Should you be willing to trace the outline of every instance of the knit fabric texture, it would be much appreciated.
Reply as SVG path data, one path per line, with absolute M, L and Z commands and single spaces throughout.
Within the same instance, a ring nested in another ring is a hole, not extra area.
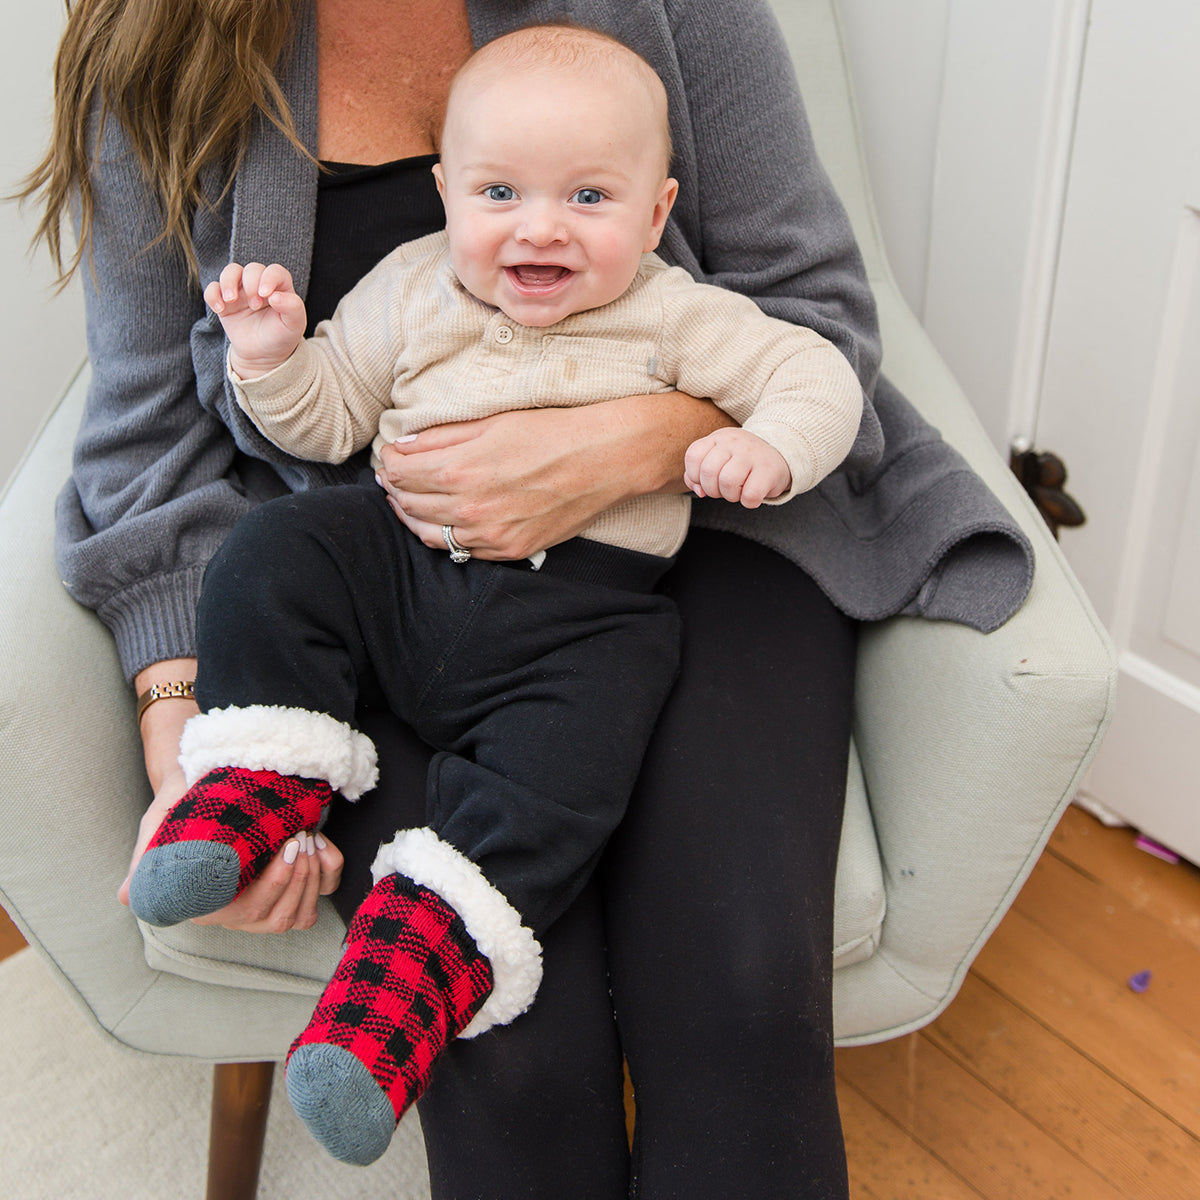
M 251 380 L 233 379 L 239 402 L 266 436 L 283 449 L 317 461 L 340 462 L 371 443 L 376 470 L 380 446 L 433 425 L 469 420 L 508 410 L 542 406 L 574 407 L 630 395 L 678 390 L 708 398 L 781 453 L 791 470 L 791 489 L 767 503 L 781 504 L 812 487 L 842 461 L 854 442 L 862 411 L 862 389 L 846 360 L 833 345 L 810 330 L 768 317 L 744 296 L 704 284 L 648 253 L 627 292 L 608 305 L 572 315 L 549 327 L 527 328 L 477 300 L 463 288 L 452 270 L 447 237 L 442 232 L 398 248 L 345 297 L 335 313 L 278 368 Z M 687 495 L 647 495 L 625 503 L 580 532 L 590 539 L 664 557 L 675 555 L 686 534 L 690 509 Z
M 326 781 L 288 777 L 272 771 L 227 767 L 208 772 L 173 806 L 153 836 L 130 882 L 130 905 L 136 916 L 154 925 L 168 925 L 214 912 L 231 902 L 262 871 L 289 838 L 304 830 L 315 829 L 333 793 Z
M 456 912 L 435 893 L 393 873 L 376 884 L 350 922 L 342 960 L 318 1002 L 311 1021 L 293 1044 L 288 1056 L 287 1081 L 289 1096 L 299 1116 L 334 1158 L 363 1165 L 375 1160 L 387 1147 L 398 1120 L 425 1089 L 443 1048 L 466 1026 L 492 990 L 492 974 L 488 961 L 477 949 Z

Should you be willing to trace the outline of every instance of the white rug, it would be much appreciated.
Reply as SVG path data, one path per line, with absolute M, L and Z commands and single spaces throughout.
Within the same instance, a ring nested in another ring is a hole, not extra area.
M 31 950 L 26 949 L 0 963 L 0 1196 L 7 1200 L 197 1200 L 204 1197 L 212 1074 L 210 1066 L 135 1054 L 98 1035 Z M 414 1113 L 405 1118 L 386 1156 L 367 1169 L 350 1167 L 329 1158 L 294 1116 L 283 1089 L 283 1071 L 277 1069 L 258 1200 L 428 1200 L 428 1186 L 419 1127 Z

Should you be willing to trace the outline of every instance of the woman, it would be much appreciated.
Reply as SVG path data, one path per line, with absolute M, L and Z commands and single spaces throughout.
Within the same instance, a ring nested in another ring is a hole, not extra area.
M 347 471 L 291 460 L 259 437 L 224 390 L 224 339 L 199 290 L 228 260 L 282 261 L 292 272 L 314 322 L 392 245 L 441 226 L 430 170 L 450 76 L 472 47 L 516 26 L 565 14 L 620 36 L 654 63 L 669 89 L 681 197 L 660 252 L 698 277 L 748 293 L 773 315 L 815 327 L 843 350 L 870 396 L 879 355 L 871 298 L 846 220 L 814 158 L 787 57 L 764 0 L 191 0 L 79 0 L 59 57 L 55 146 L 29 186 L 48 199 L 43 229 L 56 253 L 58 224 L 77 194 L 93 379 L 71 481 L 60 498 L 58 562 L 72 592 L 112 628 L 127 674 L 147 702 L 139 718 L 154 801 L 141 826 L 138 852 L 184 787 L 176 760 L 180 729 L 196 708 L 174 685 L 194 677 L 192 618 L 204 565 L 238 517 L 266 498 L 347 478 Z M 832 899 L 850 723 L 855 626 L 776 544 L 817 571 L 838 559 L 836 542 L 798 538 L 799 502 L 773 528 L 721 513 L 738 531 L 694 533 L 666 585 L 685 616 L 685 662 L 626 818 L 591 887 L 545 939 L 545 979 L 533 1010 L 497 1034 L 452 1047 L 420 1106 L 435 1197 L 615 1199 L 619 1197 L 844 1196 L 848 1188 L 832 1072 L 831 975 Z M 707 401 L 679 395 L 513 414 L 430 431 L 386 456 L 387 486 L 398 519 L 435 547 L 445 524 L 477 557 L 516 558 L 567 538 L 620 498 L 682 485 L 683 448 L 719 420 Z M 362 723 L 379 748 L 387 795 L 361 801 L 346 832 L 292 843 L 253 888 L 213 919 L 246 929 L 278 930 L 311 926 L 319 891 L 351 913 L 366 890 L 369 858 L 398 825 L 420 825 L 426 750 L 385 714 L 362 712 Z M 847 469 L 860 488 L 880 455 L 880 426 L 870 403 Z M 621 1090 L 623 1056 L 637 1089 L 638 1123 L 632 1161 L 626 1147 Z

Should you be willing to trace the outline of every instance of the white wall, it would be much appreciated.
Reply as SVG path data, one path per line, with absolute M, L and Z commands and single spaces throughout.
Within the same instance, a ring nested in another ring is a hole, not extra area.
M 1010 0 L 1002 5 L 966 0 L 836 0 L 846 39 L 870 172 L 887 252 L 901 289 L 965 389 L 997 447 L 1005 451 L 1013 437 L 1034 438 L 1076 95 L 1090 0 Z
M 863 140 L 882 233 L 891 266 L 903 294 L 919 318 L 924 312 L 937 137 L 951 0 L 908 0 L 903 5 L 877 0 L 837 0 L 862 129 Z
M 0 323 L 0 360 L 3 364 L 3 381 L 0 385 L 0 486 L 7 480 L 25 446 L 84 356 L 83 307 L 78 283 L 56 297 L 48 254 L 43 249 L 31 256 L 28 245 L 36 222 L 31 208 L 22 212 L 14 202 L 0 204 Z M 5 5 L 5 37 L 0 43 L 0 110 L 4 115 L 3 135 L 0 139 L 0 193 L 9 194 L 39 159 L 47 143 L 50 124 L 53 59 L 64 18 L 64 6 L 51 0 L 29 0 L 25 3 Z

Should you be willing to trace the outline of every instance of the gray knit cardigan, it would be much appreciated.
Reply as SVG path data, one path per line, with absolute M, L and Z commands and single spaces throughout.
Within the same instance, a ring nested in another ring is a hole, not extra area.
M 1027 541 L 989 491 L 878 373 L 880 353 L 874 306 L 846 216 L 815 156 L 786 49 L 765 0 L 467 0 L 473 38 L 478 45 L 516 26 L 565 14 L 580 23 L 606 28 L 639 50 L 657 68 L 668 90 L 680 193 L 659 253 L 700 280 L 746 293 L 771 315 L 813 328 L 838 345 L 858 374 L 868 399 L 859 436 L 845 466 L 814 490 L 779 508 L 750 512 L 718 500 L 697 503 L 693 520 L 769 544 L 801 565 L 848 615 L 869 620 L 907 612 L 993 629 L 1021 605 L 1031 577 L 1033 555 Z M 270 496 L 350 479 L 358 469 L 299 462 L 264 441 L 225 387 L 223 331 L 190 283 L 179 252 L 156 240 L 161 220 L 119 126 L 109 121 L 95 159 L 94 271 L 83 271 L 92 380 L 70 480 L 59 497 L 56 554 L 62 577 L 74 598 L 94 609 L 112 630 L 128 677 L 153 661 L 195 654 L 194 613 L 205 563 L 239 517 Z M 265 120 L 256 129 L 232 190 L 222 195 L 218 170 L 209 179 L 212 203 L 196 213 L 192 229 L 202 280 L 214 278 L 229 260 L 279 261 L 289 268 L 302 295 L 309 277 L 317 190 L 317 171 Z M 316 147 L 316 43 L 310 0 L 300 0 L 301 20 L 281 78 L 302 139 Z

